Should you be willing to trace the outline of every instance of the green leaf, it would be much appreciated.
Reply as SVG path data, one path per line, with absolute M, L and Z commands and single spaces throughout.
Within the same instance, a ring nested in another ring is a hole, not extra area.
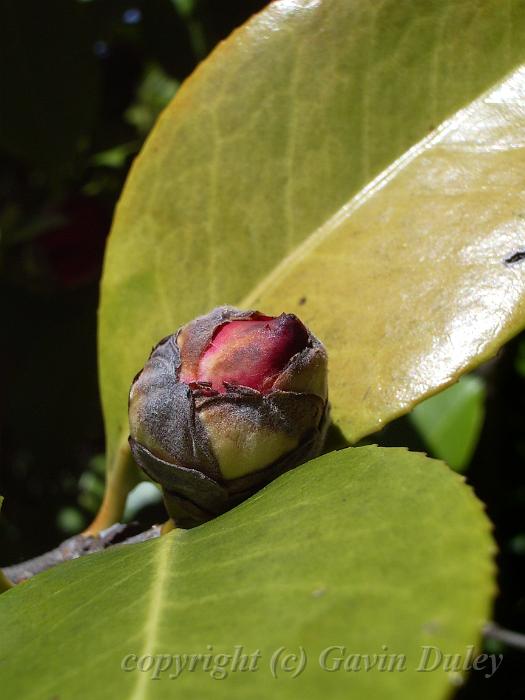
M 492 556 L 494 552 L 489 523 L 480 504 L 460 477 L 437 461 L 402 449 L 369 446 L 334 452 L 291 471 L 224 516 L 192 530 L 176 530 L 158 540 L 108 550 L 53 568 L 0 597 L 2 685 L 5 696 L 27 700 L 58 695 L 63 698 L 85 697 L 87 687 L 91 698 L 224 698 L 355 698 L 432 700 L 448 696 L 455 677 L 443 671 L 416 672 L 425 644 L 465 657 L 468 645 L 477 643 L 494 591 Z M 248 655 L 260 649 L 258 672 L 234 672 L 222 682 L 215 682 L 201 666 L 170 679 L 175 667 L 153 683 L 152 672 L 121 671 L 122 660 L 129 655 L 233 653 L 239 644 Z M 319 654 L 330 646 L 344 646 L 347 654 L 404 654 L 407 671 L 331 672 L 320 669 Z M 270 673 L 270 658 L 281 646 L 298 654 L 302 646 L 308 659 L 304 672 L 292 681 L 280 670 L 276 681 Z
M 483 380 L 475 376 L 465 376 L 456 384 L 418 405 L 410 415 L 411 420 L 421 435 L 434 456 L 444 460 L 454 469 L 461 471 L 467 467 L 476 448 L 483 424 L 485 412 L 484 407 L 486 392 Z
M 500 346 L 525 326 L 525 268 L 518 252 L 523 248 L 523 225 L 519 213 L 525 206 L 523 172 L 525 165 L 525 66 L 456 115 L 414 147 L 329 220 L 266 278 L 244 303 L 275 311 L 289 298 L 288 310 L 300 312 L 305 321 L 327 342 L 332 375 L 331 392 L 335 418 L 352 440 L 359 438 L 412 408 L 417 402 L 456 380 L 461 374 L 494 355 Z
M 130 143 L 121 144 L 112 148 L 95 154 L 91 157 L 90 161 L 93 165 L 111 168 L 119 169 L 123 167 L 130 156 L 138 151 L 138 145 L 134 142 L 128 142 Z
M 141 135 L 148 134 L 159 114 L 167 105 L 177 90 L 179 83 L 168 76 L 162 68 L 155 64 L 146 65 L 137 93 L 135 102 L 126 110 L 125 117 L 127 122 L 134 126 Z
M 181 88 L 156 125 L 134 165 L 119 204 L 107 252 L 102 288 L 99 337 L 101 386 L 108 445 L 108 468 L 112 479 L 127 435 L 127 391 L 153 344 L 191 318 L 221 303 L 254 304 L 267 312 L 296 311 L 328 345 L 331 365 L 331 395 L 335 417 L 353 442 L 401 414 L 490 355 L 524 324 L 525 265 L 504 263 L 523 243 L 523 212 L 524 72 L 517 72 L 484 98 L 479 96 L 525 59 L 525 17 L 520 0 L 487 0 L 478 4 L 454 0 L 316 1 L 275 2 L 220 45 Z

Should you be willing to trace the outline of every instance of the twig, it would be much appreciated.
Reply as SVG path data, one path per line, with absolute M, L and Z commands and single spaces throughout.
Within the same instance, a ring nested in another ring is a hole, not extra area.
M 502 642 L 512 647 L 525 651 L 525 635 L 520 633 L 505 629 L 493 622 L 489 622 L 484 629 L 484 634 L 485 638 Z
M 95 535 L 89 535 L 79 534 L 64 541 L 56 548 L 35 558 L 4 568 L 3 572 L 8 581 L 17 584 L 61 563 L 73 559 L 106 549 L 117 544 L 129 544 L 148 540 L 161 536 L 161 525 L 156 525 L 145 531 L 141 531 L 138 523 L 125 524 L 117 523 Z

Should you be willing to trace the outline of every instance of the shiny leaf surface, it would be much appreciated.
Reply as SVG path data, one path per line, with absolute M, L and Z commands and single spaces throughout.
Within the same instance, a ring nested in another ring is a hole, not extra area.
M 493 355 L 501 345 L 525 326 L 525 264 L 517 254 L 525 245 L 525 67 L 520 70 L 440 127 L 436 133 L 416 146 L 296 250 L 245 302 L 273 311 L 287 298 L 290 311 L 301 311 L 302 318 L 327 345 L 332 375 L 331 394 L 336 418 L 354 440 L 393 419 L 436 390 L 454 381 L 461 373 Z
M 105 264 L 100 315 L 100 366 L 110 471 L 118 462 L 118 447 L 127 437 L 126 401 L 129 385 L 153 344 L 191 318 L 221 303 L 255 303 L 264 311 L 296 311 L 330 348 L 333 413 L 353 441 L 385 423 L 493 352 L 523 324 L 524 264 L 505 265 L 504 260 L 523 247 L 523 74 L 518 72 L 487 99 L 478 101 L 433 132 L 440 123 L 477 98 L 525 59 L 523 3 L 519 0 L 488 0 L 480 4 L 453 0 L 309 1 L 288 0 L 274 3 L 220 45 L 181 88 L 157 124 L 133 168 L 117 211 Z

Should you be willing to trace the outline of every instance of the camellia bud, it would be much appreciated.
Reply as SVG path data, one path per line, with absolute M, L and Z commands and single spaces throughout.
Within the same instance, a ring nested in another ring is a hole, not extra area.
M 196 319 L 161 341 L 153 350 L 145 366 L 132 383 L 129 400 L 130 445 L 135 459 L 146 474 L 162 485 L 169 514 L 182 526 L 193 525 L 222 513 L 252 494 L 280 474 L 319 454 L 328 425 L 327 378 L 327 357 L 324 347 L 295 315 L 287 314 L 273 318 L 254 311 L 243 311 L 230 307 L 219 307 L 207 315 Z

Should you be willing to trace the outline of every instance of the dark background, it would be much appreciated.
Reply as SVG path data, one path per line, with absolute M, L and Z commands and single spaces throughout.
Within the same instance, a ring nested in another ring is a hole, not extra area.
M 0 493 L 6 497 L 0 521 L 0 564 L 13 563 L 44 552 L 87 525 L 97 511 L 103 491 L 104 440 L 97 382 L 96 349 L 96 314 L 103 253 L 112 213 L 130 165 L 157 116 L 183 80 L 216 43 L 267 3 L 260 1 L 234 0 L 45 0 L 2 0 L 0 25 L 0 275 L 3 334 L 0 416 Z M 525 633 L 525 471 L 525 341 L 519 337 L 505 348 L 486 373 L 487 388 L 486 419 L 479 444 L 466 476 L 487 507 L 499 546 L 499 590 L 494 619 L 501 625 Z M 502 666 L 490 681 L 475 672 L 457 696 L 463 700 L 474 698 L 525 698 L 523 675 L 525 653 L 487 639 L 487 651 L 506 654 Z M 374 438 L 382 444 L 425 449 L 408 420 L 401 419 Z M 161 504 L 138 505 L 133 516 L 147 525 L 165 519 Z

